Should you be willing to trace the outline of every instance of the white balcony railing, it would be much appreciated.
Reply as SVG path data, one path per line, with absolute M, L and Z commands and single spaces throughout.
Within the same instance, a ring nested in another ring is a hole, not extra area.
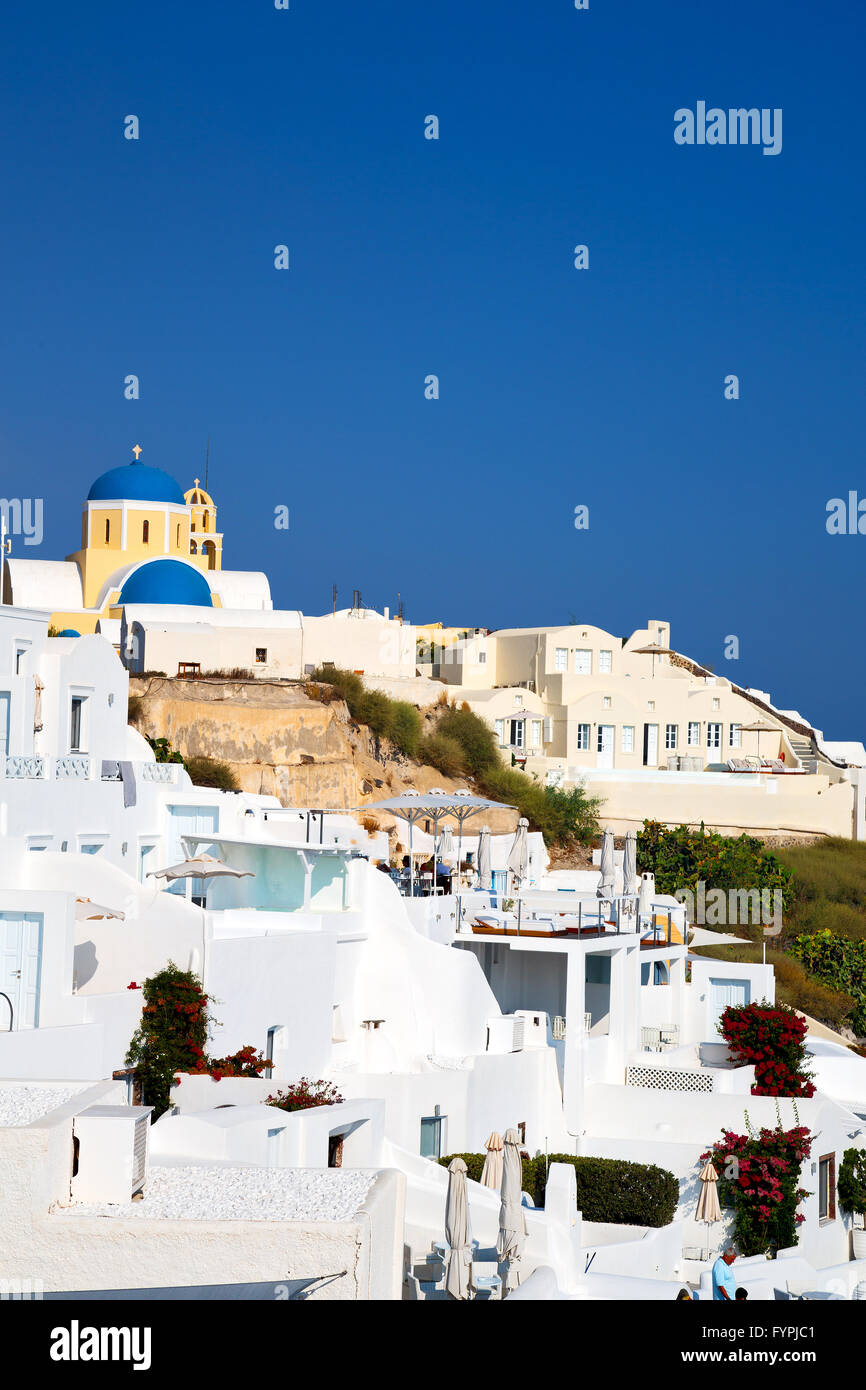
M 29 755 L 7 755 L 5 761 L 5 778 L 10 779 L 38 779 L 46 777 L 46 758 L 40 755 L 31 754 Z
M 91 759 L 89 755 L 78 753 L 71 753 L 55 759 L 54 777 L 59 780 L 88 780 L 91 772 Z

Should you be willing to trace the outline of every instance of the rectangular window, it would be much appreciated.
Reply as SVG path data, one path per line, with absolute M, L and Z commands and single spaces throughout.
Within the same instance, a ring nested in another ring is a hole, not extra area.
M 515 719 L 510 721 L 510 743 L 512 747 L 522 748 L 524 739 L 524 721 Z
M 591 674 L 592 666 L 592 654 L 591 650 L 579 649 L 574 652 L 574 674 L 588 675 Z
M 497 719 L 494 726 L 496 738 L 500 747 L 504 747 L 504 721 L 501 719 Z
M 712 709 L 715 711 L 720 709 L 720 701 L 717 697 L 712 700 Z
M 553 741 L 553 718 L 549 716 L 544 719 L 543 741 L 546 745 Z
M 635 726 L 622 726 L 621 743 L 621 749 L 623 753 L 634 753 Z
M 599 651 L 599 673 L 610 673 L 612 669 L 612 651 L 603 649 Z
M 255 648 L 255 657 L 256 663 L 267 663 L 267 649 L 263 648 Z
M 541 745 L 541 737 L 542 727 L 540 719 L 531 721 L 530 744 L 533 748 L 539 748 Z
M 83 751 L 83 739 L 84 733 L 83 722 L 84 697 L 73 696 L 71 700 L 69 746 L 70 752 L 76 752 Z
M 819 1220 L 824 1221 L 836 1220 L 836 1175 L 835 1154 L 823 1155 L 819 1160 Z
M 678 725 L 668 723 L 665 727 L 665 747 L 669 750 L 675 750 L 677 747 L 678 733 Z
M 487 655 L 485 650 L 479 650 L 477 659 L 479 664 L 486 664 L 486 657 Z
M 578 751 L 588 751 L 590 746 L 590 732 L 591 726 L 587 723 L 582 723 L 577 725 L 577 747 Z
M 565 671 L 567 668 L 567 649 L 563 648 L 556 648 L 554 663 L 555 671 Z
M 707 748 L 713 750 L 719 749 L 721 745 L 722 724 L 711 722 L 707 726 Z
M 688 722 L 688 747 L 700 747 L 700 723 L 695 721 Z
M 610 696 L 603 696 L 603 708 L 608 709 L 612 707 L 612 701 Z
M 742 737 L 741 739 L 742 725 L 733 722 L 730 726 L 730 736 L 729 738 L 730 746 L 738 748 L 742 746 Z
M 21 646 L 17 646 L 15 652 L 15 673 L 16 675 L 21 673 L 21 663 L 29 648 L 29 643 Z

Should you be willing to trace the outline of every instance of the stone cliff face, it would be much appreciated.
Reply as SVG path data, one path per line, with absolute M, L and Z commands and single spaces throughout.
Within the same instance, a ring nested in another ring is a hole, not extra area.
M 134 724 L 145 735 L 164 738 L 184 756 L 206 756 L 230 764 L 243 791 L 277 796 L 282 804 L 325 809 L 346 809 L 399 794 L 408 787 L 423 791 L 436 787 L 451 789 L 468 783 L 448 778 L 433 768 L 410 761 L 385 741 L 380 742 L 367 727 L 354 723 L 343 701 L 326 704 L 307 698 L 303 686 L 259 681 L 182 680 L 160 677 L 130 678 L 130 695 L 137 697 Z M 502 812 L 486 819 L 494 833 L 514 828 L 514 812 Z M 394 826 L 393 816 L 372 817 L 385 829 Z

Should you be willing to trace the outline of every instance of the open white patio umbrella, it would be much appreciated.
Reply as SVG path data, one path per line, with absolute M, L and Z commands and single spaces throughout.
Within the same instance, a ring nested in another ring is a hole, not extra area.
M 700 1175 L 701 1189 L 696 1210 L 696 1220 L 707 1224 L 707 1254 L 704 1258 L 709 1258 L 709 1229 L 711 1225 L 721 1221 L 721 1212 L 717 1186 L 718 1180 L 718 1175 L 712 1162 L 708 1161 L 702 1170 Z
M 445 1230 L 448 1249 L 445 1291 L 457 1300 L 469 1299 L 473 1286 L 471 1238 L 466 1187 L 467 1169 L 464 1159 L 455 1156 L 448 1168 L 448 1186 L 446 1202 Z
M 529 822 L 526 817 L 520 817 L 508 857 L 507 864 L 508 869 L 517 883 L 519 889 L 527 875 L 529 858 L 527 837 Z
M 457 821 L 461 843 L 464 822 L 473 816 L 489 810 L 514 810 L 513 806 L 473 795 L 462 789 L 451 793 L 436 788 L 424 794 L 411 790 L 398 796 L 352 808 L 357 812 L 383 811 L 407 821 L 409 828 L 409 852 L 411 865 L 413 826 L 423 820 L 432 820 L 434 839 L 434 882 L 436 854 L 435 840 L 438 835 L 439 825 L 450 817 Z M 410 870 L 410 896 L 414 896 L 414 872 Z
M 601 852 L 601 879 L 597 892 L 597 896 L 602 899 L 612 899 L 615 891 L 614 842 L 614 836 L 612 828 L 608 827 L 604 829 Z
M 75 901 L 75 921 L 125 920 L 125 915 L 122 911 L 109 908 L 93 902 L 88 898 L 78 897 Z
M 490 831 L 488 825 L 483 825 L 480 831 L 477 852 L 478 890 L 489 892 L 492 887 L 492 864 Z
M 487 1151 L 482 1170 L 480 1181 L 481 1185 L 497 1191 L 501 1190 L 504 1157 L 502 1136 L 494 1131 L 489 1136 L 485 1146 Z
M 520 1284 L 519 1267 L 527 1235 L 525 1213 L 522 1203 L 522 1167 L 519 1149 L 519 1137 L 515 1128 L 508 1128 L 504 1137 L 503 1172 L 497 1250 L 500 1261 L 505 1267 L 505 1287 L 510 1290 Z

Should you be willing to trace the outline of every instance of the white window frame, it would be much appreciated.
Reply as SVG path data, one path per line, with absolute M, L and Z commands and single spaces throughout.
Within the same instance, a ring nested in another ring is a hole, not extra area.
M 495 735 L 500 748 L 505 746 L 504 739 L 504 719 L 496 719 L 494 725 Z
M 623 725 L 621 728 L 621 751 L 625 754 L 630 754 L 634 753 L 635 726 L 631 725 Z
M 524 745 L 524 720 L 520 719 L 510 719 L 510 746 L 522 749 Z
M 714 751 L 722 748 L 722 739 L 723 727 L 720 722 L 708 721 L 707 726 L 707 749 Z
M 579 723 L 577 726 L 577 751 L 590 751 L 591 737 L 591 725 L 588 723 Z
M 729 746 L 733 748 L 738 748 L 742 747 L 742 725 L 739 723 L 731 723 L 729 727 Z
M 529 744 L 533 748 L 538 748 L 541 746 L 542 722 L 540 719 L 534 719 L 529 722 L 531 723 Z
M 574 654 L 574 661 L 573 668 L 576 675 L 592 675 L 592 649 L 575 649 Z
M 674 723 L 666 723 L 665 728 L 665 748 L 669 751 L 676 751 L 678 743 L 678 725 Z
M 689 748 L 701 747 L 701 726 L 700 721 L 688 721 L 687 744 Z
M 554 668 L 555 672 L 563 672 L 567 671 L 567 666 L 568 648 L 556 647 L 554 651 Z
M 600 674 L 605 673 L 610 673 L 612 669 L 612 650 L 604 649 L 599 649 L 599 665 L 598 669 Z

